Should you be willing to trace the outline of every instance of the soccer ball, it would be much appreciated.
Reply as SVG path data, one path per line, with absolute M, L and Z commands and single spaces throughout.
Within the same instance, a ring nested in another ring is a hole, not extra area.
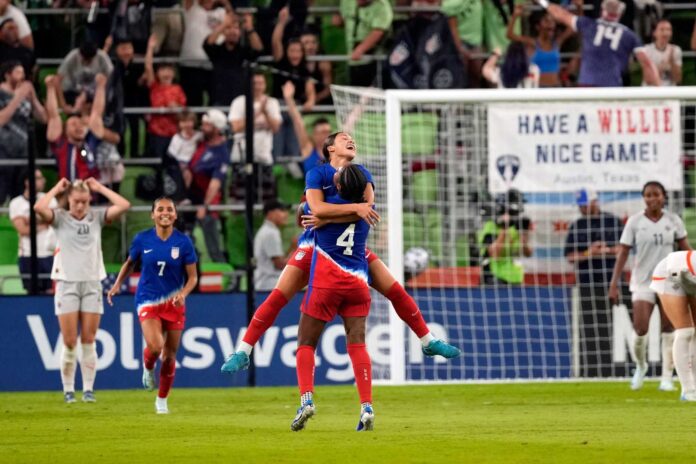
M 419 247 L 415 247 L 408 249 L 404 256 L 404 270 L 408 275 L 414 276 L 424 271 L 428 267 L 429 259 L 429 254 L 426 249 Z

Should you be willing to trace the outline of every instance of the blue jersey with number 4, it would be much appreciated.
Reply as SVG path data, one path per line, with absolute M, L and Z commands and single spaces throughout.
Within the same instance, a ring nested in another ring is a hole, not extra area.
M 135 299 L 138 311 L 141 307 L 163 303 L 174 296 L 184 285 L 187 279 L 185 265 L 197 263 L 197 257 L 192 243 L 189 237 L 177 230 L 173 231 L 172 235 L 164 241 L 158 237 L 154 227 L 137 234 L 132 243 L 129 252 L 129 256 L 132 261 L 141 261 L 141 274 L 138 284 Z
M 368 287 L 368 265 L 366 257 L 366 245 L 370 227 L 366 221 L 361 220 L 353 223 L 332 223 L 315 230 L 315 243 L 309 281 L 309 287 L 344 289 Z M 327 203 L 342 204 L 349 203 L 336 195 L 325 199 Z

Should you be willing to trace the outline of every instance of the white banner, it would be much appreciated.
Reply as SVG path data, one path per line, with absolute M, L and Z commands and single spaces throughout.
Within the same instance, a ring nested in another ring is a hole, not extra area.
M 510 188 L 516 188 L 523 192 L 560 192 L 589 188 L 599 191 L 640 191 L 644 183 L 651 180 L 658 180 L 670 190 L 683 190 L 681 155 L 681 126 L 679 101 L 670 101 L 539 103 L 489 104 L 488 111 L 489 190 L 493 193 L 505 192 Z

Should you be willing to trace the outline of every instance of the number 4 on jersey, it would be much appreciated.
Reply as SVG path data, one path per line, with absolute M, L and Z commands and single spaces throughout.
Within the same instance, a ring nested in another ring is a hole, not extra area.
M 352 248 L 354 244 L 355 224 L 350 224 L 342 234 L 338 238 L 336 244 L 338 246 L 345 247 L 343 254 L 346 255 L 352 256 Z

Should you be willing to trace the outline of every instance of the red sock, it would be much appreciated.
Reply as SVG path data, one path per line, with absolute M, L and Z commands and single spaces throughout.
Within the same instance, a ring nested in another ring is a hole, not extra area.
M 372 380 L 371 361 L 365 344 L 348 344 L 347 349 L 353 367 L 356 383 L 361 403 L 372 402 Z
M 151 370 L 155 367 L 156 362 L 159 356 L 159 352 L 158 354 L 154 354 L 150 351 L 148 347 L 146 346 L 143 351 L 143 359 L 144 365 L 146 369 Z
M 430 331 L 423 317 L 421 312 L 413 299 L 397 281 L 390 288 L 385 297 L 391 301 L 394 308 L 399 317 L 404 321 L 419 338 L 425 336 Z
M 244 336 L 242 340 L 250 345 L 255 345 L 268 328 L 272 326 L 279 313 L 288 302 L 288 301 L 281 291 L 274 289 L 262 304 L 257 308 Z
M 162 363 L 160 371 L 160 382 L 159 386 L 158 397 L 162 398 L 166 398 L 168 395 L 174 380 L 175 375 L 176 359 L 166 358 Z
M 307 345 L 300 345 L 296 352 L 296 366 L 299 391 L 301 395 L 307 392 L 313 392 L 314 388 L 315 352 L 314 347 Z

